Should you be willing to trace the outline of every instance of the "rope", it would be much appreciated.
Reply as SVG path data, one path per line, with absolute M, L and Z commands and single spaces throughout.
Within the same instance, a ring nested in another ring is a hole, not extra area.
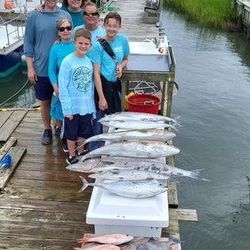
M 27 85 L 29 81 L 29 79 L 27 79 L 23 86 L 14 94 L 7 99 L 5 101 L 0 104 L 0 108 L 1 107 L 7 103 L 22 91 Z

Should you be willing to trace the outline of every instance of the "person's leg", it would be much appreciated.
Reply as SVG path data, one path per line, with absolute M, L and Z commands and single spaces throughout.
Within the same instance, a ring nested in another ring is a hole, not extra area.
M 77 139 L 78 123 L 78 115 L 73 115 L 73 119 L 71 120 L 70 120 L 67 118 L 64 119 L 64 138 L 67 139 L 67 144 L 69 152 L 69 156 L 66 160 L 67 163 L 70 164 L 74 164 L 78 162 L 79 161 L 76 156 L 76 143 Z
M 51 121 L 50 112 L 51 100 L 43 100 L 45 101 L 40 101 L 41 103 L 41 108 L 40 108 L 43 124 L 45 129 L 51 129 L 51 123 L 50 125 Z
M 78 155 L 83 155 L 83 154 L 87 152 L 84 150 L 84 143 L 85 139 L 82 137 L 78 137 L 77 140 L 77 147 Z
M 67 139 L 67 144 L 69 152 L 69 155 L 72 159 L 72 157 L 76 156 L 76 141 L 75 140 L 71 140 Z
M 38 75 L 38 79 L 35 85 L 34 84 L 36 98 L 39 100 L 41 104 L 40 109 L 42 120 L 44 127 L 44 131 L 41 140 L 42 145 L 47 145 L 52 143 L 52 133 L 51 126 L 50 121 L 51 123 L 50 111 L 51 101 L 53 92 L 53 88 L 50 82 L 48 77 L 39 77 Z
M 103 133 L 103 126 L 99 121 L 103 116 L 104 118 L 105 112 L 100 110 L 98 112 L 97 110 L 96 117 L 93 121 L 93 135 L 98 135 Z M 89 144 L 88 149 L 91 151 L 103 146 L 105 144 L 102 142 L 92 142 L 90 143 Z

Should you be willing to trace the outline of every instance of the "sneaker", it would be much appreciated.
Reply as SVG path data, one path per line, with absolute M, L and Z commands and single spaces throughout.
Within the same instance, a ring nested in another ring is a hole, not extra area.
M 52 130 L 50 129 L 45 129 L 41 139 L 41 144 L 46 145 L 48 145 L 52 143 Z
M 61 133 L 61 127 L 57 126 L 53 127 L 55 128 L 55 133 L 54 131 L 55 135 L 56 136 L 60 137 Z
M 65 153 L 68 153 L 69 152 L 68 148 L 67 143 L 65 143 L 67 144 L 63 143 L 62 148 Z
M 73 157 L 69 156 L 66 160 L 66 162 L 70 165 L 74 164 L 80 161 L 79 160 L 77 157 L 78 156 L 71 156 Z

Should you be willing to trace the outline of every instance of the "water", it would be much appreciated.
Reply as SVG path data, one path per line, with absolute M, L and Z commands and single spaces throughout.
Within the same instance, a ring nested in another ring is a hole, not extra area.
M 250 249 L 250 241 L 249 237 L 250 227 L 250 155 L 250 44 L 245 39 L 245 35 L 217 33 L 200 29 L 186 22 L 176 15 L 165 12 L 162 20 L 167 31 L 168 38 L 173 46 L 177 62 L 176 79 L 180 87 L 178 95 L 174 98 L 173 107 L 173 116 L 181 116 L 181 122 L 183 126 L 179 129 L 175 143 L 182 151 L 175 159 L 176 166 L 189 170 L 202 168 L 204 177 L 211 180 L 210 182 L 192 181 L 185 179 L 179 180 L 178 189 L 180 208 L 196 209 L 199 217 L 199 222 L 192 222 L 181 223 L 182 250 L 221 250 Z M 27 77 L 18 71 L 12 78 L 1 82 L 0 102 L 2 102 L 21 87 Z M 35 100 L 32 88 L 26 88 L 23 93 L 6 105 L 10 107 L 31 107 Z
M 21 68 L 18 70 L 13 74 L 7 78 L 3 79 L 0 78 L 0 89 L 1 87 L 0 96 L 0 107 L 3 108 L 24 108 L 22 107 L 30 108 L 35 102 L 36 101 L 33 88 L 29 83 L 27 83 L 26 84 L 27 78 L 26 72 L 23 72 Z M 11 99 L 8 101 L 6 100 Z
M 175 143 L 182 151 L 175 159 L 176 166 L 190 170 L 203 168 L 202 176 L 212 181 L 209 182 L 193 181 L 182 179 L 178 185 L 179 208 L 197 209 L 199 223 L 181 223 L 182 250 L 221 250 L 250 249 L 250 241 L 249 237 L 250 227 L 250 155 L 250 65 L 250 45 L 245 39 L 245 35 L 235 34 L 225 34 L 202 30 L 186 22 L 176 15 L 165 11 L 162 18 L 162 22 L 167 31 L 168 38 L 173 46 L 177 63 L 176 80 L 180 87 L 179 94 L 174 98 L 173 115 L 180 116 L 183 127 L 179 129 Z

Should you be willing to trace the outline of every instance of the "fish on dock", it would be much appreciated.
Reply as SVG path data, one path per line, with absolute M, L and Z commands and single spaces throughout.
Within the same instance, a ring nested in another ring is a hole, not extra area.
M 100 171 L 108 170 L 112 169 L 112 166 L 115 170 L 115 168 L 120 169 L 133 169 L 153 172 L 156 173 L 162 173 L 166 174 L 171 177 L 187 177 L 198 180 L 209 181 L 208 179 L 204 178 L 200 175 L 202 169 L 188 170 L 186 170 L 172 166 L 169 165 L 164 162 L 160 161 L 158 161 L 155 159 L 142 159 L 144 160 L 134 158 L 114 157 L 109 157 L 105 159 L 104 158 L 103 163 L 104 163 L 103 168 L 104 169 Z M 93 167 L 92 172 L 97 172 L 98 168 L 94 168 Z M 110 166 L 108 167 L 106 169 L 106 166 Z M 107 164 L 104 162 L 107 161 Z
M 149 122 L 147 121 L 154 122 L 168 122 L 172 124 L 179 124 L 177 121 L 177 119 L 173 119 L 169 117 L 160 115 L 147 113 L 135 112 L 119 112 L 117 113 L 111 114 L 104 117 L 99 120 L 100 122 L 107 121 L 126 121 L 130 120 L 139 121 L 144 121 Z
M 133 198 L 138 199 L 143 198 L 147 198 L 155 196 L 168 190 L 166 185 L 163 183 L 156 180 L 150 179 L 150 180 L 128 181 L 123 181 L 125 180 L 119 181 L 109 182 L 103 181 L 92 183 L 88 183 L 86 179 L 80 176 L 82 180 L 83 185 L 80 191 L 84 191 L 88 186 L 94 186 L 102 188 L 112 193 L 122 197 L 129 198 Z
M 88 177 L 96 179 L 113 180 L 129 180 L 133 181 L 138 180 L 145 180 L 149 179 L 162 180 L 167 180 L 171 177 L 169 175 L 163 172 L 157 172 L 159 173 L 147 171 L 143 169 L 112 169 L 110 170 L 104 171 L 89 175 Z
M 139 142 L 120 142 L 107 145 L 92 151 L 88 153 L 81 158 L 81 162 L 89 158 L 92 158 L 104 155 L 113 156 L 129 157 L 136 158 L 153 158 L 166 157 L 174 155 L 179 153 L 180 151 L 179 149 L 173 146 L 167 145 L 167 144 L 163 142 L 146 141 L 143 141 Z
M 128 141 L 142 141 L 140 140 L 158 141 L 165 142 L 172 139 L 176 136 L 176 134 L 172 132 L 164 130 L 152 130 L 142 131 L 134 130 L 136 131 L 131 131 L 113 132 L 105 133 L 93 136 L 85 140 L 84 144 L 95 141 L 109 141 L 113 142 Z
M 133 120 L 119 121 L 121 120 L 109 121 L 105 121 L 107 120 L 100 121 L 99 119 L 99 122 L 103 125 L 108 127 L 117 129 L 134 130 L 141 130 L 158 129 L 171 128 L 175 130 L 176 130 L 176 127 L 170 124 L 165 123 L 161 123 L 149 121 Z
M 170 238 L 155 238 L 151 237 L 151 238 L 146 237 L 142 237 L 140 238 L 136 238 L 127 244 L 121 247 L 121 250 L 177 250 L 181 248 L 178 248 L 178 244 L 180 244 L 180 241 L 177 239 L 172 237 Z
M 85 245 L 80 248 L 79 247 L 75 247 L 74 250 L 85 250 L 83 249 L 88 250 L 121 250 L 121 248 L 119 246 L 107 244 L 87 244 L 89 245 Z
M 104 167 L 104 163 L 100 160 L 102 159 L 95 158 L 91 158 L 84 161 L 76 162 L 78 163 L 68 165 L 66 168 L 67 169 L 71 171 L 81 172 L 88 173 L 93 171 L 90 171 L 94 168 L 100 168 Z M 107 162 L 106 166 L 108 164 Z
M 80 239 L 79 238 L 79 243 L 85 243 L 94 242 L 104 244 L 116 245 L 120 245 L 128 242 L 132 240 L 134 237 L 130 235 L 120 234 L 108 234 L 106 235 L 97 236 L 89 237 L 84 237 Z

